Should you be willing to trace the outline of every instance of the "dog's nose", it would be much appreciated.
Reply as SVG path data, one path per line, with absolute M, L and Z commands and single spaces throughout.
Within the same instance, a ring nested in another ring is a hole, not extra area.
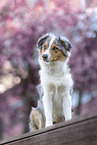
M 47 54 L 43 54 L 42 56 L 43 60 L 47 60 L 48 56 Z

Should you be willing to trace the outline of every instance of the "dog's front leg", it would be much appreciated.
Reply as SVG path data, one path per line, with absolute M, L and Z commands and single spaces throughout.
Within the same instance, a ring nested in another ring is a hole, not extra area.
M 69 120 L 72 118 L 71 109 L 72 104 L 71 103 L 71 97 L 68 93 L 68 95 L 65 95 L 63 98 L 63 111 L 65 119 L 66 120 L 64 121 Z
M 52 97 L 47 94 L 48 95 L 44 95 L 43 98 L 43 104 L 45 116 L 46 122 L 45 123 L 45 127 L 51 126 L 53 124 L 52 115 L 52 110 L 53 106 L 52 101 Z

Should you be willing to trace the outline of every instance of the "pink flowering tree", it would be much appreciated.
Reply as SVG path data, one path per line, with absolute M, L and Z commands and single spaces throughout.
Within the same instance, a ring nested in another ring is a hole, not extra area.
M 59 1 L 60 0 L 55 1 L 53 0 L 53 8 L 49 6 L 49 10 L 46 9 L 46 2 L 41 1 L 36 1 L 30 5 L 26 0 L 20 0 L 13 1 L 9 0 L 5 0 L 0 9 L 0 31 L 1 35 L 0 40 L 0 77 L 5 76 L 8 74 L 12 74 L 15 78 L 18 77 L 20 82 L 12 88 L 8 90 L 2 94 L 0 94 L 0 103 L 1 101 L 0 110 L 0 121 L 4 129 L 0 128 L 1 130 L 1 139 L 3 130 L 6 132 L 10 132 L 10 128 L 11 128 L 10 123 L 12 119 L 16 121 L 17 120 L 22 120 L 24 127 L 24 132 L 28 131 L 29 114 L 32 106 L 36 107 L 38 98 L 39 97 L 37 92 L 36 87 L 39 83 L 39 79 L 38 72 L 39 68 L 38 63 L 35 62 L 37 56 L 36 47 L 36 43 L 39 37 L 45 33 L 50 32 L 57 32 L 65 34 L 69 38 L 73 45 L 72 53 L 70 61 L 70 66 L 74 81 L 74 88 L 79 90 L 81 94 L 85 91 L 92 91 L 97 89 L 97 82 L 96 80 L 97 76 L 96 71 L 97 73 L 97 52 L 96 50 L 97 46 L 96 41 L 97 43 L 97 25 L 96 27 L 97 22 L 96 11 L 91 12 L 76 12 L 73 14 L 72 10 L 67 8 L 64 3 Z M 7 100 L 22 100 L 22 106 L 15 108 L 15 105 L 11 110 L 10 104 L 14 105 L 14 101 L 10 102 Z M 8 62 L 11 67 L 4 72 L 4 67 Z M 1 112 L 7 112 L 5 122 L 1 119 L 4 118 L 4 113 Z M 7 128 L 9 131 L 6 131 Z M 12 132 L 9 134 L 13 134 Z M 80 101 L 79 104 L 80 107 Z

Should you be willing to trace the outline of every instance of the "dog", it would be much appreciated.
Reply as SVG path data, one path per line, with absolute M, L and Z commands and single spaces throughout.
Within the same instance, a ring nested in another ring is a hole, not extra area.
M 70 42 L 67 38 L 63 36 L 59 36 L 52 33 L 48 33 L 44 35 L 38 40 L 37 44 L 39 51 L 39 63 L 41 68 L 39 73 L 40 75 L 40 79 L 42 90 L 42 94 L 40 100 L 40 102 L 38 108 L 32 110 L 30 117 L 31 122 L 30 123 L 30 128 L 34 128 L 35 130 L 35 126 L 36 124 L 36 129 L 40 129 L 41 128 L 50 126 L 57 122 L 66 121 L 66 120 L 70 120 L 72 116 L 71 105 L 72 107 L 72 101 L 71 94 L 73 86 L 73 82 L 72 77 L 70 72 L 70 68 L 68 66 L 68 62 L 70 57 L 71 51 L 72 46 Z M 34 117 L 37 116 L 36 118 Z

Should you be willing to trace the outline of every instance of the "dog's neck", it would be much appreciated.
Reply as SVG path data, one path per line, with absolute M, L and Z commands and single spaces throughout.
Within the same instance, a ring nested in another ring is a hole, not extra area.
M 50 72 L 49 73 L 51 72 L 56 73 L 60 73 L 64 71 L 67 71 L 68 67 L 67 61 L 63 61 L 49 62 L 43 62 L 41 59 L 39 62 L 41 67 L 41 71 L 42 70 L 46 72 Z

